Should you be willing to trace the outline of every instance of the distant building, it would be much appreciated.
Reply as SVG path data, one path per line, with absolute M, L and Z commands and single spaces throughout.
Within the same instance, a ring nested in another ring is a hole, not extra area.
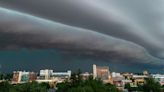
M 158 74 L 154 74 L 150 75 L 153 76 L 151 77 L 155 79 L 155 81 L 159 82 L 162 87 L 164 84 L 164 75 Z
M 31 82 L 36 80 L 37 78 L 37 74 L 34 72 L 30 72 L 29 75 L 29 81 Z
M 52 76 L 57 77 L 66 78 L 70 78 L 71 76 L 71 71 L 69 70 L 66 72 L 54 72 L 53 71 Z
M 13 75 L 12 83 L 17 84 L 18 83 L 22 83 L 34 81 L 37 79 L 37 74 L 33 72 L 19 71 L 15 71 L 14 70 Z
M 133 77 L 132 77 L 135 84 L 135 85 L 139 84 L 143 85 L 141 84 L 144 84 L 145 80 L 145 78 L 149 78 L 148 77 L 147 75 L 133 75 Z
M 109 67 L 107 66 L 96 66 L 94 63 L 93 68 L 93 78 L 96 79 L 94 78 L 99 78 L 104 81 L 109 80 L 110 74 Z
M 120 73 L 112 72 L 112 77 L 121 77 L 119 76 L 123 77 L 122 76 Z
M 64 81 L 65 80 L 70 78 L 71 76 L 71 71 L 69 70 L 66 72 L 55 72 L 52 70 L 47 69 L 43 70 L 40 70 L 40 75 L 37 80 L 37 82 L 50 82 L 48 83 L 52 82 L 50 83 L 54 82 L 59 83 Z
M 149 75 L 148 71 L 146 70 L 144 70 L 143 73 L 145 75 Z
M 40 70 L 40 78 L 43 79 L 50 79 L 52 75 L 53 71 L 53 70 L 46 69 L 44 70 Z
M 93 75 L 94 74 L 91 74 L 87 72 L 81 74 L 83 80 L 85 80 L 89 78 L 89 77 Z
M 16 83 L 20 82 L 20 78 L 19 73 L 18 71 L 14 71 L 13 74 L 12 82 Z
M 122 75 L 126 78 L 124 79 L 129 79 L 127 80 L 132 79 L 133 75 L 133 73 L 123 73 Z
M 122 80 L 125 80 L 124 76 L 119 73 L 113 72 L 112 73 L 113 84 L 117 86 L 118 87 L 123 87 L 124 84 Z

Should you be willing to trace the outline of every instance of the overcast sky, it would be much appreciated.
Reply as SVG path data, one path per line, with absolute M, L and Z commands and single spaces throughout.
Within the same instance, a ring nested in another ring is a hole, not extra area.
M 101 65 L 109 65 L 114 70 L 121 71 L 139 71 L 143 69 L 147 69 L 151 71 L 159 71 L 163 69 L 164 61 L 164 41 L 163 43 L 164 35 L 164 10 L 163 12 L 164 0 L 138 0 L 136 1 L 128 0 L 60 0 L 2 0 L 0 2 L 0 54 L 2 55 L 0 61 L 1 66 L 0 70 L 26 69 L 30 69 L 29 66 L 36 70 L 40 69 L 40 67 L 46 68 L 53 68 L 56 66 L 57 70 L 72 69 L 83 68 L 83 66 L 87 66 L 88 68 L 83 70 L 89 70 L 89 67 L 94 63 Z M 38 56 L 38 55 L 31 56 L 29 52 L 33 54 L 36 53 L 45 53 L 45 55 Z M 14 57 L 16 58 L 6 59 L 8 57 Z M 60 59 L 58 58 L 67 58 L 66 60 Z M 36 68 L 33 67 L 38 65 L 41 66 Z M 25 57 L 20 57 L 23 53 Z M 77 66 L 79 64 L 83 65 L 81 67 Z M 47 59 L 48 56 L 52 59 Z M 13 62 L 9 65 L 8 62 Z M 61 65 L 66 64 L 63 66 Z M 136 67 L 133 66 L 137 65 Z M 130 68 L 134 67 L 133 69 Z

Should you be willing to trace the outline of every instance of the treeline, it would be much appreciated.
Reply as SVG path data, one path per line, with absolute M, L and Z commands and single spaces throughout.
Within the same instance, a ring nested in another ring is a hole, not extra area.
M 0 80 L 6 80 L 10 81 L 12 79 L 13 75 L 14 74 L 8 73 L 0 73 Z
M 48 91 L 50 87 L 48 83 L 42 83 L 32 82 L 21 84 L 13 85 L 6 81 L 5 82 L 1 82 L 0 85 L 0 92 L 48 92 Z

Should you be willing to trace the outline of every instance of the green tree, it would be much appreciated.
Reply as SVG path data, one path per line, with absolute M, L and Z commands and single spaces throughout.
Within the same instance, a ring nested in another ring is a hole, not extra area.
M 5 74 L 0 73 L 0 80 L 6 80 L 10 81 L 12 79 L 13 75 L 14 74 L 7 73 L 3 73 Z
M 161 91 L 161 87 L 160 84 L 153 79 L 152 78 L 148 78 L 144 80 L 146 80 L 146 81 L 144 85 L 143 86 L 143 91 L 146 92 L 160 92 Z
M 49 88 L 50 88 L 48 83 L 40 83 L 42 84 L 35 82 L 30 82 L 32 83 L 28 83 L 20 84 L 16 85 L 15 88 L 17 91 L 18 92 L 47 92 Z
M 130 89 L 131 88 L 130 83 L 125 84 L 125 88 L 124 86 L 125 89 Z
M 0 92 L 9 92 L 9 89 L 13 86 L 11 85 L 6 81 L 5 82 L 1 82 L 0 85 Z

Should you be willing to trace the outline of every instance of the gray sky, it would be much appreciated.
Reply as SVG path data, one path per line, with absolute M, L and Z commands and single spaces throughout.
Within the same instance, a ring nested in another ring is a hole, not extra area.
M 134 63 L 155 65 L 164 64 L 163 57 L 164 59 L 164 41 L 163 43 L 164 35 L 163 27 L 164 21 L 164 10 L 163 12 L 164 0 L 136 0 L 138 1 L 127 0 L 121 1 L 123 0 L 34 0 L 0 0 L 0 25 L 1 33 L 0 37 L 5 40 L 1 40 L 1 49 L 5 50 L 8 49 L 20 49 L 18 48 L 41 49 L 58 48 L 65 51 L 79 53 L 82 55 L 100 56 L 100 60 L 103 57 L 114 60 L 116 59 L 120 62 L 125 64 Z M 126 59 L 130 60 L 127 63 Z

